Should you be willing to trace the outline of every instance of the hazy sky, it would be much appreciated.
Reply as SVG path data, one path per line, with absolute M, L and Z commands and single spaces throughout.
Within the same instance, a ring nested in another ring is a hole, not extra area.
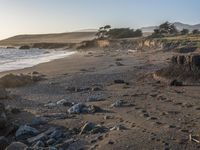
M 144 26 L 155 25 L 167 20 L 173 22 L 178 21 L 191 24 L 195 24 L 200 23 L 200 0 L 0 0 L 0 39 L 11 36 L 19 34 L 38 33 L 49 33 L 75 31 L 73 30 L 86 29 L 97 28 L 102 25 L 109 24 L 115 27 L 129 27 L 136 28 Z

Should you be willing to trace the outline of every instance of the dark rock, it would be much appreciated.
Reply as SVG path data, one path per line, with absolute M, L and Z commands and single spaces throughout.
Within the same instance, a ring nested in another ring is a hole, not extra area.
M 27 139 L 28 143 L 32 144 L 33 143 L 37 142 L 38 141 L 43 141 L 47 139 L 48 138 L 46 134 L 44 133 L 42 133 L 34 137 L 32 137 Z
M 90 102 L 92 102 L 101 101 L 105 99 L 102 95 L 98 94 L 94 95 L 93 95 L 89 97 L 88 97 L 87 101 Z
M 66 90 L 70 92 L 75 92 L 76 90 L 76 88 L 74 87 L 67 87 Z
M 24 150 L 29 147 L 26 146 L 28 145 L 23 144 L 25 143 L 18 142 L 14 142 L 10 144 L 5 150 Z
M 73 139 L 69 139 L 60 144 L 56 145 L 56 148 L 61 149 L 68 149 L 69 146 L 75 142 L 75 140 Z
M 28 136 L 33 136 L 39 133 L 40 132 L 36 129 L 26 125 L 21 125 L 23 126 L 20 126 L 18 130 L 16 132 L 15 136 L 18 138 L 24 137 L 25 135 L 25 137 Z
M 43 141 L 37 141 L 33 147 L 33 149 L 38 149 L 42 147 L 45 147 L 45 145 Z
M 48 144 L 46 145 L 51 145 L 55 143 L 56 141 L 56 140 L 52 138 L 50 139 L 46 142 Z
M 3 104 L 1 102 L 0 105 L 0 129 L 5 128 L 7 123 L 7 117 L 5 113 L 5 108 Z
M 26 45 L 19 47 L 19 49 L 30 49 L 30 46 Z
M 0 138 L 0 150 L 4 150 L 9 144 L 8 140 L 4 137 L 2 135 Z
M 171 81 L 170 86 L 183 86 L 183 83 L 175 79 L 176 80 Z
M 22 111 L 20 109 L 16 108 L 12 108 L 11 111 L 11 113 L 16 114 L 18 114 Z
M 44 118 L 38 117 L 34 117 L 36 118 L 33 118 L 30 124 L 30 126 L 34 126 L 43 125 L 47 123 L 46 119 Z
M 123 80 L 114 80 L 114 83 L 117 84 L 124 84 L 126 82 Z
M 63 136 L 63 131 L 59 130 L 55 130 L 54 133 L 53 131 L 49 137 L 54 139 L 57 140 Z

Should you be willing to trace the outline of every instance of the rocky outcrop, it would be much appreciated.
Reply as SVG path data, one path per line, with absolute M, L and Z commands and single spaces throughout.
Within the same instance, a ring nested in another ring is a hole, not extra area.
M 196 54 L 194 53 L 192 54 L 185 55 L 181 55 L 173 56 L 171 59 L 171 63 L 166 67 L 159 70 L 155 72 L 153 76 L 155 80 L 160 80 L 158 81 L 164 82 L 172 86 L 191 85 L 200 85 L 200 54 Z
M 198 71 L 200 68 L 200 55 L 198 54 L 192 54 L 188 55 L 183 55 L 173 56 L 171 60 L 173 65 L 178 65 L 186 68 L 187 69 L 191 70 L 192 71 Z

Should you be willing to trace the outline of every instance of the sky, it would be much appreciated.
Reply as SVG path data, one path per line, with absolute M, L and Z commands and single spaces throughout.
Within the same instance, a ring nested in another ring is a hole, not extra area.
M 35 34 L 52 33 L 69 32 L 84 29 L 96 29 L 104 25 L 109 24 L 114 27 L 123 27 L 138 28 L 142 27 L 147 26 L 157 25 L 165 21 L 176 22 L 181 22 L 191 24 L 196 24 L 200 23 L 200 0 L 0 0 L 0 39 L 6 38 L 12 36 L 22 34 Z

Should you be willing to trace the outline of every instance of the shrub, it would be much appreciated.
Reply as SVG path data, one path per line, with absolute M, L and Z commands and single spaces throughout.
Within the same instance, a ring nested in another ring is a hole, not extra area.
M 108 32 L 108 36 L 111 38 L 117 38 L 115 39 L 120 38 L 126 38 L 137 37 L 141 37 L 143 35 L 141 30 L 137 29 L 139 30 L 134 31 L 133 29 L 127 28 L 114 28 L 116 29 L 112 29 Z
M 189 34 L 189 30 L 187 29 L 183 29 L 181 32 L 182 35 L 186 35 Z

